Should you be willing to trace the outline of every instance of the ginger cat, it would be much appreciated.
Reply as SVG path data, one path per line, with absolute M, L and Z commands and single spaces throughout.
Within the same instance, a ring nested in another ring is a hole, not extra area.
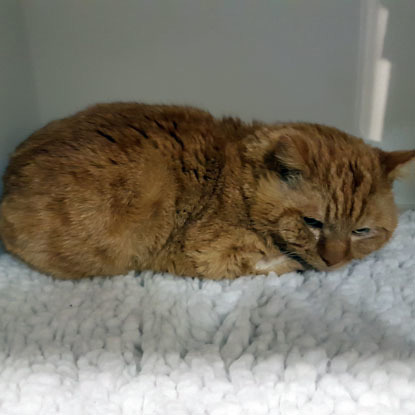
M 363 257 L 385 244 L 396 228 L 397 216 L 391 188 L 400 167 L 415 158 L 415 151 L 385 152 L 334 128 L 314 124 L 294 123 L 268 125 L 259 123 L 246 124 L 233 118 L 216 119 L 206 112 L 191 107 L 115 103 L 97 105 L 64 119 L 52 122 L 32 135 L 16 149 L 4 177 L 4 192 L 0 214 L 0 234 L 8 250 L 36 269 L 58 278 L 66 279 L 123 274 L 131 270 L 151 270 L 213 279 L 232 278 L 248 274 L 262 274 L 273 271 L 278 274 L 311 268 L 326 271 L 339 267 L 353 259 Z

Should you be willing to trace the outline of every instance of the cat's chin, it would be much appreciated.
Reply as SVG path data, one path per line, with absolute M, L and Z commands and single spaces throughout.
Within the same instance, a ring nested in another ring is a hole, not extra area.
M 302 259 L 300 259 L 300 260 L 304 270 L 313 270 L 319 272 L 329 272 L 337 270 L 342 268 L 351 262 L 351 260 L 347 259 L 344 260 L 338 263 L 331 265 L 326 264 L 324 260 L 322 259 L 315 258 L 311 259 L 305 259 L 299 256 L 297 257 Z

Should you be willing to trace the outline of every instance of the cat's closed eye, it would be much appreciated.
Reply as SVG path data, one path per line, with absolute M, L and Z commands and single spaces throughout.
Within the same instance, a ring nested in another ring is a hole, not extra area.
M 367 228 L 360 228 L 352 231 L 352 233 L 353 235 L 362 236 L 368 235 L 371 231 L 371 229 L 366 227 Z
M 320 221 L 314 218 L 310 217 L 303 217 L 303 219 L 306 225 L 310 226 L 312 228 L 318 229 L 322 229 L 324 224 Z M 352 231 L 352 234 L 356 236 L 366 236 L 370 234 L 372 230 L 367 227 L 363 227 L 365 228 L 359 228 Z
M 323 223 L 320 221 L 316 219 L 309 217 L 303 217 L 304 222 L 309 226 L 315 228 L 320 229 L 323 227 Z

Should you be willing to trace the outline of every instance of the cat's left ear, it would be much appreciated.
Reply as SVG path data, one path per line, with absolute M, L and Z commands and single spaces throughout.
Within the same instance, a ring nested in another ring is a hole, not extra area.
M 397 151 L 388 152 L 380 151 L 379 156 L 381 166 L 386 177 L 390 180 L 395 180 L 399 175 L 401 170 L 405 165 L 411 161 L 415 160 L 415 150 L 401 150 Z

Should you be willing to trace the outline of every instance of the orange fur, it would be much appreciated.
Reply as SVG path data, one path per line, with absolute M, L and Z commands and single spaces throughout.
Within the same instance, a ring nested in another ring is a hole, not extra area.
M 330 270 L 378 249 L 389 239 L 396 225 L 397 217 L 391 187 L 399 167 L 415 157 L 415 151 L 387 153 L 367 145 L 363 141 L 331 127 L 301 123 L 267 125 L 259 123 L 247 124 L 232 118 L 215 119 L 209 113 L 190 107 L 145 105 L 130 103 L 99 104 L 65 119 L 52 122 L 32 135 L 16 149 L 4 177 L 4 193 L 1 205 L 0 234 L 7 249 L 35 268 L 58 278 L 79 278 L 97 275 L 109 276 L 144 269 L 217 279 L 273 271 L 280 274 L 311 267 L 321 270 Z M 371 228 L 368 234 L 355 233 L 358 228 Z M 318 226 L 304 222 L 313 218 Z

